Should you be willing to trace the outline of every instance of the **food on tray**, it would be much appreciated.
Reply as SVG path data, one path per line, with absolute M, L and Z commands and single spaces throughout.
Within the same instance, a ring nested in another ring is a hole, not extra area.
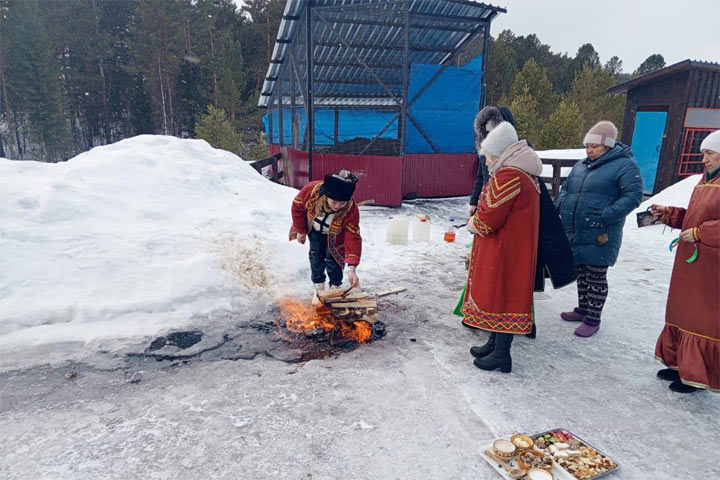
M 498 439 L 493 444 L 493 450 L 495 454 L 504 458 L 512 458 L 516 451 L 516 447 L 511 441 L 503 439 Z
M 527 480 L 553 480 L 553 476 L 552 473 L 546 470 L 538 469 L 533 468 L 528 471 L 527 476 Z
M 587 480 L 613 469 L 618 468 L 616 464 L 593 448 L 573 437 L 571 433 L 563 430 L 558 430 L 542 434 L 534 439 L 535 445 L 541 452 L 551 455 L 558 465 L 580 480 Z
M 512 443 L 519 449 L 527 449 L 533 446 L 534 443 L 532 439 L 526 435 L 516 434 L 511 437 Z
M 528 470 L 531 468 L 539 468 L 547 470 L 552 470 L 552 458 L 544 453 L 533 450 L 522 452 L 518 455 L 518 465 L 522 468 Z

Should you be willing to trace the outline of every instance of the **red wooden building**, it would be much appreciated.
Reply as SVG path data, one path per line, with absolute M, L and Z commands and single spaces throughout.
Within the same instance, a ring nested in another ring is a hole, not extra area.
M 472 121 L 480 106 L 484 104 L 486 56 L 491 22 L 504 9 L 468 0 L 287 0 L 286 6 L 259 103 L 268 110 L 265 123 L 271 154 L 283 152 L 286 182 L 296 188 L 343 168 L 350 169 L 361 177 L 355 196 L 358 201 L 371 200 L 380 205 L 399 205 L 403 198 L 467 195 L 472 191 L 478 162 L 473 145 Z M 477 37 L 483 38 L 483 54 L 462 66 L 457 65 L 458 55 Z

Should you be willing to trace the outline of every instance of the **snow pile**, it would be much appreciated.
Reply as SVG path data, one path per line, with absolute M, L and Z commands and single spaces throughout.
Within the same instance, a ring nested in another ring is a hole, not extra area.
M 49 342 L 80 341 L 151 334 L 170 327 L 177 328 L 194 316 L 251 304 L 257 292 L 273 284 L 272 274 L 297 275 L 298 265 L 307 263 L 287 241 L 290 206 L 295 190 L 266 181 L 236 155 L 212 148 L 202 140 L 183 140 L 165 136 L 141 136 L 93 149 L 64 163 L 54 164 L 0 160 L 0 349 Z

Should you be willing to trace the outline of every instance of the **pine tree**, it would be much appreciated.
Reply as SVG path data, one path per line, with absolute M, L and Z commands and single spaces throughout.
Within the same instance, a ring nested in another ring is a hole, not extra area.
M 510 100 L 525 94 L 529 94 L 538 101 L 537 108 L 539 117 L 542 119 L 546 118 L 556 107 L 558 99 L 557 95 L 553 91 L 553 87 L 547 77 L 546 71 L 540 67 L 533 59 L 529 59 L 524 65 L 522 69 L 516 74 L 510 93 Z
M 64 103 L 59 80 L 60 74 L 42 17 L 40 6 L 36 0 L 8 1 L 3 36 L 3 59 L 6 63 L 7 93 L 19 129 L 26 125 L 25 137 L 29 137 L 31 145 L 38 148 L 34 154 L 47 161 L 60 161 L 68 157 L 70 139 L 64 111 Z
M 621 130 L 625 104 L 625 96 L 608 94 L 607 89 L 618 83 L 616 77 L 608 70 L 598 66 L 592 67 L 587 64 L 576 75 L 567 99 L 577 105 L 584 119 L 582 128 L 585 132 L 600 120 L 610 120 Z
M 195 127 L 196 138 L 203 139 L 215 148 L 226 150 L 238 154 L 240 151 L 241 141 L 240 137 L 235 131 L 224 110 L 210 105 L 206 115 L 202 115 Z
M 529 89 L 526 88 L 521 95 L 514 97 L 509 106 L 509 108 L 513 114 L 516 121 L 517 131 L 519 138 L 524 138 L 533 144 L 537 143 L 540 131 L 537 110 L 537 102 L 533 96 L 529 93 Z
M 553 149 L 576 148 L 580 147 L 582 143 L 582 137 L 584 132 L 583 125 L 583 118 L 577 105 L 573 101 L 562 100 L 555 111 L 550 116 L 543 126 L 537 146 L 538 149 Z
M 665 67 L 665 61 L 663 56 L 659 54 L 653 54 L 644 60 L 638 68 L 633 74 L 633 77 L 635 77 L 649 73 Z

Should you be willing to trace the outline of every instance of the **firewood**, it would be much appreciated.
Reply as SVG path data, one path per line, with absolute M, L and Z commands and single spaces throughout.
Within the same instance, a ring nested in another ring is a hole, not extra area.
M 374 299 L 362 299 L 355 302 L 331 302 L 330 307 L 334 309 L 337 308 L 349 308 L 354 309 L 361 308 L 365 309 L 370 308 L 377 308 L 377 301 Z
M 382 297 L 393 294 L 402 292 L 406 290 L 408 288 L 404 287 L 400 287 L 382 292 L 377 294 L 376 297 Z

